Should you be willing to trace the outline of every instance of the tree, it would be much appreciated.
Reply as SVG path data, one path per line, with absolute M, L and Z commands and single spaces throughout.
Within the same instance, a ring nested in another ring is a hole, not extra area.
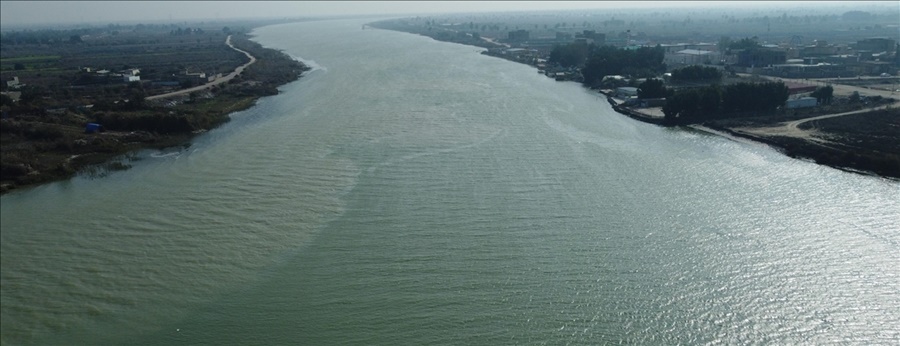
M 588 47 L 583 44 L 571 44 L 567 45 L 554 47 L 549 57 L 549 62 L 559 64 L 564 67 L 570 67 L 579 66 L 583 64 L 588 54 Z
M 722 72 L 713 67 L 707 67 L 696 65 L 693 65 L 677 69 L 672 71 L 672 79 L 676 81 L 719 81 L 722 77 Z
M 816 98 L 819 104 L 830 104 L 833 98 L 833 87 L 829 85 L 827 86 L 818 88 L 812 93 L 809 95 Z
M 732 42 L 729 36 L 721 36 L 718 43 L 717 47 L 720 51 L 725 52 L 730 46 Z
M 655 79 L 648 79 L 642 83 L 638 87 L 637 94 L 639 99 L 658 98 L 662 98 L 666 96 L 667 92 L 666 88 L 661 80 Z
M 13 106 L 13 100 L 8 95 L 4 94 L 0 94 L 0 106 Z

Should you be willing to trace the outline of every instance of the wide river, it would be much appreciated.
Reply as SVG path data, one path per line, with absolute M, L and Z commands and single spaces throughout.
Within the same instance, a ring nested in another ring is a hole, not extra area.
M 336 345 L 380 345 L 627 344 L 650 345 L 822 344 L 897 345 L 900 341 L 900 182 L 850 173 L 784 156 L 768 147 L 685 130 L 644 124 L 613 112 L 604 99 L 574 83 L 552 81 L 530 67 L 479 54 L 480 49 L 397 32 L 362 28 L 362 19 L 276 25 L 255 30 L 259 42 L 310 62 L 316 69 L 250 109 L 232 114 L 232 121 L 197 138 L 188 149 L 142 152 L 130 170 L 82 177 L 5 195 L 2 199 L 2 344 L 79 345 Z

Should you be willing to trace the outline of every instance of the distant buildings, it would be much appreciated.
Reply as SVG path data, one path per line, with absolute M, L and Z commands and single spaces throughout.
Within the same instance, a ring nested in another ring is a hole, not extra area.
M 736 51 L 737 61 L 736 65 L 743 67 L 765 67 L 777 64 L 785 64 L 787 56 L 786 51 L 768 48 L 760 48 L 758 49 L 748 49 Z
M 885 52 L 888 52 L 896 50 L 896 41 L 888 38 L 879 37 L 877 38 L 872 38 L 861 40 L 856 43 L 855 48 L 858 51 Z
M 526 30 L 517 30 L 515 31 L 510 31 L 508 34 L 508 40 L 511 42 L 524 42 L 529 40 L 530 33 Z
M 140 70 L 138 69 L 127 69 L 120 71 L 120 72 L 123 78 L 123 82 L 127 83 L 132 82 L 140 81 Z
M 672 67 L 683 65 L 714 64 L 716 64 L 720 62 L 722 58 L 721 54 L 717 52 L 708 50 L 690 49 L 684 49 L 673 52 L 666 52 L 664 58 L 664 62 L 667 66 Z
M 583 30 L 583 32 L 575 35 L 575 39 L 583 39 L 586 43 L 591 44 L 595 44 L 601 46 L 606 44 L 606 35 L 602 33 L 598 33 L 592 30 Z

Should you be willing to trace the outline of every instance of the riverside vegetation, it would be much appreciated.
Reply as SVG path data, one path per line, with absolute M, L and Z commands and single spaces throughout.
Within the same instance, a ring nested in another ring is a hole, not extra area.
M 183 145 L 194 135 L 228 121 L 229 113 L 250 107 L 259 97 L 278 94 L 277 87 L 297 79 L 308 67 L 279 51 L 266 48 L 251 40 L 245 25 L 258 25 L 263 23 L 234 23 L 230 26 L 208 24 L 185 27 L 180 25 L 111 25 L 104 27 L 60 30 L 17 31 L 3 33 L 0 38 L 3 60 L 1 70 L 4 81 L 19 81 L 2 84 L 5 92 L 0 98 L 3 117 L 0 121 L 0 139 L 2 155 L 0 162 L 0 190 L 4 193 L 17 188 L 71 177 L 81 171 L 127 169 L 128 165 L 117 158 L 141 148 L 162 148 Z M 230 35 L 233 46 L 251 54 L 258 60 L 228 82 L 179 97 L 149 100 L 145 97 L 204 84 L 211 76 L 227 74 L 249 60 L 245 55 L 228 47 L 224 40 Z M 140 81 L 126 82 L 113 71 L 139 69 Z M 100 124 L 104 132 L 88 133 L 85 126 L 90 123 Z
M 830 85 L 823 85 L 809 95 L 818 100 L 818 106 L 807 109 L 790 109 L 786 107 L 789 91 L 784 83 L 756 76 L 738 74 L 731 66 L 709 66 L 691 65 L 673 69 L 663 64 L 665 52 L 659 44 L 622 48 L 583 42 L 558 44 L 551 48 L 534 49 L 524 56 L 495 53 L 522 43 L 503 37 L 512 30 L 529 29 L 532 34 L 546 32 L 538 41 L 554 33 L 604 29 L 608 31 L 607 37 L 629 37 L 660 42 L 686 40 L 683 32 L 674 32 L 664 24 L 661 31 L 653 32 L 653 21 L 641 22 L 639 27 L 597 17 L 594 21 L 575 22 L 567 29 L 565 20 L 583 20 L 581 13 L 561 13 L 552 14 L 510 15 L 505 18 L 498 15 L 480 17 L 472 16 L 417 17 L 371 23 L 370 26 L 424 35 L 440 40 L 494 49 L 486 54 L 548 70 L 566 71 L 575 80 L 592 89 L 612 89 L 625 86 L 637 87 L 638 99 L 664 99 L 664 118 L 651 121 L 666 126 L 700 125 L 769 144 L 794 157 L 811 159 L 818 163 L 856 172 L 868 172 L 888 177 L 900 178 L 900 137 L 896 134 L 900 125 L 900 113 L 894 108 L 896 100 L 889 97 L 873 96 L 866 98 L 856 94 L 838 97 Z M 732 130 L 747 125 L 764 128 L 782 126 L 784 122 L 824 115 L 869 109 L 873 110 L 852 116 L 812 121 L 811 138 L 781 135 L 750 135 Z M 752 27 L 731 34 L 754 36 L 732 41 L 726 36 L 719 37 L 719 42 L 726 50 L 761 50 L 759 32 Z M 767 31 L 765 35 L 777 40 L 792 40 L 802 32 L 801 28 L 787 25 L 777 31 Z M 852 40 L 857 38 L 842 31 L 829 34 L 832 38 Z M 856 12 L 847 12 L 842 18 L 849 23 Z M 548 18 L 562 22 L 550 27 L 544 21 Z M 822 17 L 822 23 L 827 23 L 839 17 Z M 698 30 L 689 36 L 704 37 L 704 32 Z M 662 74 L 667 71 L 671 73 L 667 81 L 663 81 Z M 632 30 L 645 30 L 635 35 Z M 870 34 L 858 32 L 863 37 Z

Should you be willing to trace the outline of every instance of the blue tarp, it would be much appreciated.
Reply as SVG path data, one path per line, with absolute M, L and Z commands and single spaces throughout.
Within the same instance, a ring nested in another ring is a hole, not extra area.
M 102 130 L 102 125 L 95 123 L 88 123 L 85 128 L 85 133 L 90 133 L 101 132 Z

